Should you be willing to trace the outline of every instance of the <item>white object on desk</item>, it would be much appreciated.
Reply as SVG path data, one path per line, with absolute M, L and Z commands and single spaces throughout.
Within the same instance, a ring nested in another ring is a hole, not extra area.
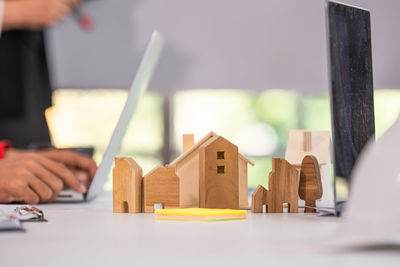
M 21 230 L 23 229 L 20 221 L 14 216 L 13 211 L 14 210 L 9 210 L 9 208 L 4 205 L 0 205 L 0 232 L 3 231 Z
M 351 192 L 348 202 L 345 208 L 344 218 L 347 220 L 342 229 L 346 235 L 357 236 L 364 240 L 368 239 L 372 241 L 383 242 L 389 242 L 397 236 L 400 232 L 400 144 L 400 116 L 395 124 L 376 142 L 371 141 L 364 149 L 354 168 L 352 177 Z

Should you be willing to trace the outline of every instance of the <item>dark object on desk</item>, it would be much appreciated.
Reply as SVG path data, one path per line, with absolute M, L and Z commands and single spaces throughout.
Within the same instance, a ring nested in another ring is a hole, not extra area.
M 305 208 L 304 213 L 316 213 L 316 201 L 322 197 L 323 192 L 320 171 L 318 161 L 315 156 L 309 155 L 303 158 L 303 160 L 301 165 L 300 174 L 299 189 L 298 193 L 300 198 L 305 201 Z
M 83 155 L 85 155 L 89 157 L 93 157 L 94 153 L 94 147 L 76 147 L 72 148 L 65 148 L 68 149 L 72 150 Z
M 89 147 L 78 147 L 62 148 L 62 150 L 71 150 L 81 154 L 89 157 L 93 157 L 94 153 L 94 147 L 87 146 Z M 53 149 L 57 149 L 50 143 L 32 143 L 27 146 L 27 149 L 32 150 L 38 150 Z
M 51 105 L 51 92 L 44 43 L 43 31 L 16 30 L 3 32 L 0 43 L 0 139 L 7 139 L 11 141 L 16 148 L 25 148 L 29 143 L 36 142 L 50 142 L 49 130 L 44 115 L 45 109 Z
M 330 91 L 332 115 L 333 143 L 334 156 L 335 204 L 337 215 L 342 211 L 342 204 L 348 197 L 346 193 L 351 187 L 351 173 L 356 160 L 369 139 L 373 138 L 375 133 L 373 87 L 372 61 L 370 15 L 369 10 L 327 1 L 327 14 L 329 50 L 330 54 L 329 58 Z M 338 181 L 343 185 L 347 185 L 347 189 L 338 187 Z

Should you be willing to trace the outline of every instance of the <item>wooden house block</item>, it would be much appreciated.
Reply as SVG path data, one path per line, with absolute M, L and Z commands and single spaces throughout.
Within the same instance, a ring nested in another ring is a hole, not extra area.
M 131 158 L 117 157 L 115 160 L 115 166 L 113 170 L 113 212 L 118 213 L 138 213 L 142 212 L 142 170 L 140 166 Z
M 199 200 L 200 208 L 231 209 L 239 209 L 239 176 L 238 171 L 239 155 L 237 146 L 236 146 L 221 136 L 215 136 L 200 146 L 199 183 Z
M 263 211 L 263 206 L 266 205 L 266 197 L 267 191 L 263 186 L 259 185 L 253 193 L 252 196 L 252 202 L 251 209 L 252 213 L 262 213 Z
M 201 170 L 200 161 L 200 151 L 202 147 L 212 139 L 215 140 L 215 137 L 220 137 L 213 132 L 211 132 L 193 145 L 184 153 L 170 164 L 176 168 L 176 173 L 180 179 L 180 204 L 181 208 L 196 208 L 200 207 L 200 168 Z M 238 175 L 239 179 L 238 186 L 239 196 L 238 200 L 240 208 L 248 208 L 247 197 L 248 192 L 247 181 L 247 164 L 255 165 L 252 162 L 242 155 L 238 153 Z
M 305 200 L 305 206 L 306 204 L 305 212 L 308 213 L 316 212 L 316 200 L 321 199 L 323 191 L 322 190 L 321 178 L 319 166 L 317 159 L 313 156 L 309 155 L 303 158 L 301 166 L 299 188 L 299 197 L 303 200 Z
M 333 203 L 333 192 L 331 172 L 332 164 L 331 165 L 332 153 L 332 145 L 329 131 L 318 131 L 296 130 L 292 130 L 289 134 L 286 151 L 285 158 L 291 164 L 296 167 L 300 174 L 301 163 L 304 157 L 308 155 L 313 155 L 318 161 L 320 170 L 322 186 L 324 192 L 321 198 L 321 201 L 327 203 Z
M 215 133 L 211 132 L 204 137 L 194 145 L 187 151 L 174 160 L 170 165 L 175 167 L 176 173 L 180 179 L 180 208 L 199 208 L 199 171 L 200 167 L 199 163 L 200 159 L 199 150 L 200 146 L 205 142 L 216 135 Z
M 298 191 L 299 186 L 298 181 L 298 173 L 295 167 L 294 167 L 288 162 L 284 159 L 274 158 L 272 160 L 272 170 L 269 176 L 269 187 L 266 193 L 266 197 L 267 213 L 283 213 L 283 204 L 286 203 L 288 204 L 290 213 L 298 213 L 298 198 L 299 200 Z
M 176 208 L 180 208 L 179 193 L 180 189 L 179 184 L 179 177 L 176 175 L 174 166 L 159 166 L 151 171 L 144 177 L 143 181 L 144 203 L 144 213 L 154 213 L 154 205 L 161 205 L 165 209 Z

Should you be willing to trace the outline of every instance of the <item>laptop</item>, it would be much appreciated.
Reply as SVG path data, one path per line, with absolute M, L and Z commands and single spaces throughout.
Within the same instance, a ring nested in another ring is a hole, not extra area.
M 374 139 L 375 131 L 373 85 L 372 60 L 370 16 L 370 11 L 365 9 L 333 1 L 327 1 L 326 10 L 328 41 L 328 62 L 332 125 L 332 133 L 334 174 L 334 191 L 335 211 L 336 215 L 340 215 L 348 198 L 351 185 L 352 170 L 361 152 L 368 141 Z
M 103 191 L 103 188 L 113 164 L 114 159 L 120 151 L 122 141 L 128 126 L 141 98 L 144 94 L 148 87 L 161 54 L 164 43 L 163 39 L 159 32 L 154 31 L 148 44 L 145 52 L 138 69 L 136 75 L 130 88 L 126 102 L 105 153 L 92 182 L 85 194 L 78 193 L 71 189 L 67 189 L 60 192 L 55 201 L 58 202 L 78 202 L 93 199 Z

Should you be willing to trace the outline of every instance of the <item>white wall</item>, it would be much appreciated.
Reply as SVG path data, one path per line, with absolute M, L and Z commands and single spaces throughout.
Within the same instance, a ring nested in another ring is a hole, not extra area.
M 77 27 L 77 23 L 70 18 L 48 32 L 48 46 L 53 77 L 53 83 L 56 88 L 128 88 L 152 29 L 159 29 L 168 41 L 168 46 L 152 86 L 152 90 L 165 91 L 189 88 L 244 88 L 254 90 L 262 90 L 270 88 L 285 88 L 299 90 L 305 92 L 326 92 L 328 88 L 324 0 L 95 0 L 84 5 L 83 10 L 95 19 L 95 30 L 91 33 L 85 33 Z M 372 12 L 374 82 L 376 88 L 400 88 L 400 74 L 398 66 L 400 62 L 400 21 L 398 13 L 400 9 L 400 0 L 349 0 L 346 2 L 370 8 Z

